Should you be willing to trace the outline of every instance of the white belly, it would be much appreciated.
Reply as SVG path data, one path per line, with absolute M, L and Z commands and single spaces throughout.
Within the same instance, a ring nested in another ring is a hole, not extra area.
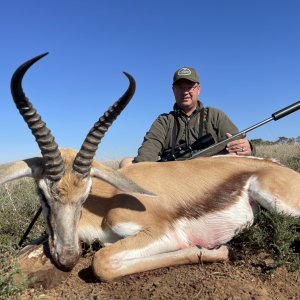
M 179 243 L 182 248 L 195 245 L 210 249 L 222 244 L 226 243 L 234 237 L 239 232 L 243 229 L 253 224 L 256 213 L 257 215 L 258 208 L 257 204 L 249 202 L 248 197 L 241 197 L 236 204 L 222 211 L 209 213 L 204 216 L 192 220 L 183 218 L 175 222 L 175 234 Z

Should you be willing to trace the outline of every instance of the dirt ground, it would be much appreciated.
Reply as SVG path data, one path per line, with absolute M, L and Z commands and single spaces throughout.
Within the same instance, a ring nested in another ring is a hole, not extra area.
M 86 254 L 60 284 L 54 288 L 46 290 L 40 288 L 28 289 L 21 299 L 35 299 L 39 294 L 39 299 L 120 299 L 209 299 L 273 299 L 292 300 L 300 299 L 300 270 L 293 272 L 287 272 L 285 268 L 272 269 L 272 260 L 265 254 L 261 253 L 256 255 L 250 254 L 238 257 L 234 262 L 224 263 L 189 265 L 165 268 L 127 276 L 115 282 L 110 283 L 97 281 L 93 275 L 91 267 L 92 254 Z

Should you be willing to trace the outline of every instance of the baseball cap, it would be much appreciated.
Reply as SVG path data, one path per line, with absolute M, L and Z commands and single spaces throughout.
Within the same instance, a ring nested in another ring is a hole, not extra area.
M 190 81 L 199 83 L 200 82 L 197 73 L 194 68 L 188 67 L 183 67 L 175 71 L 173 78 L 173 84 L 179 80 L 180 79 L 185 79 Z

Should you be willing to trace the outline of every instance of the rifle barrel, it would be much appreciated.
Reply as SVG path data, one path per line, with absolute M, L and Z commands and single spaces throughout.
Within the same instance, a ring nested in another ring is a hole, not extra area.
M 272 114 L 272 117 L 275 121 L 281 118 L 286 116 L 291 113 L 295 112 L 296 110 L 300 109 L 300 101 L 298 101 L 294 103 L 276 112 Z
M 223 150 L 229 142 L 239 139 L 241 139 L 245 137 L 247 132 L 251 131 L 273 120 L 277 121 L 278 120 L 300 109 L 300 101 L 298 101 L 272 114 L 272 116 L 246 129 L 235 134 L 230 137 L 223 140 L 204 149 L 199 151 L 192 155 L 191 159 L 195 158 L 199 156 L 211 156 L 216 154 Z

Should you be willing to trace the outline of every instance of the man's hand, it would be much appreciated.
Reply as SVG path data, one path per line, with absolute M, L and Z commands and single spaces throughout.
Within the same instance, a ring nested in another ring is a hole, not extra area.
M 237 139 L 239 140 L 235 140 L 227 144 L 226 149 L 230 154 L 236 155 L 240 155 L 247 156 L 251 155 L 251 147 L 249 141 L 246 139 Z M 226 133 L 226 135 L 228 138 L 232 136 L 230 133 Z

